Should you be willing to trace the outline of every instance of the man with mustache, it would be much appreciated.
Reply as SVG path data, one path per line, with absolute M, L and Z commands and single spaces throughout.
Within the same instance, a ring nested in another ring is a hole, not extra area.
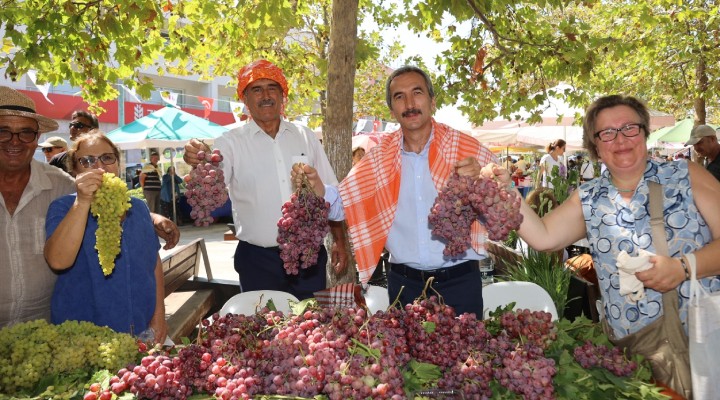
M 337 179 L 318 139 L 309 128 L 291 123 L 283 119 L 284 107 L 288 92 L 288 84 L 280 68 L 265 60 L 258 60 L 242 68 L 238 76 L 238 95 L 249 111 L 251 118 L 246 125 L 227 132 L 215 141 L 215 148 L 220 150 L 224 158 L 222 166 L 233 209 L 233 217 L 239 242 L 234 257 L 235 270 L 240 274 L 240 291 L 267 290 L 278 290 L 291 293 L 300 299 L 312 297 L 315 291 L 326 289 L 326 274 L 327 252 L 320 246 L 317 264 L 300 270 L 298 275 L 288 275 L 285 271 L 280 255 L 277 241 L 278 231 L 277 225 L 283 203 L 289 200 L 293 189 L 290 174 L 293 163 L 302 163 L 313 167 L 324 180 L 336 184 Z M 345 271 L 348 256 L 341 223 L 331 223 L 331 231 L 335 239 L 331 257 L 334 270 L 339 274 Z M 210 151 L 207 146 L 196 140 L 191 140 L 185 147 L 184 160 L 191 165 L 198 165 L 198 150 Z
M 337 188 L 323 183 L 315 171 L 293 168 L 293 180 L 299 181 L 303 174 L 307 175 L 316 193 L 323 196 L 332 206 L 331 213 L 339 209 L 344 210 L 361 282 L 368 283 L 384 248 L 390 253 L 390 270 L 387 275 L 389 296 L 391 304 L 399 295 L 400 305 L 408 304 L 421 295 L 428 278 L 433 278 L 432 289 L 427 294 L 439 293 L 446 303 L 454 307 L 457 313 L 471 312 L 482 318 L 482 284 L 478 260 L 488 257 L 483 244 L 486 237 L 478 223 L 474 224 L 471 248 L 458 258 L 443 257 L 444 242 L 432 236 L 428 216 L 437 195 L 453 172 L 463 175 L 478 176 L 483 165 L 498 162 L 495 156 L 475 139 L 436 121 L 432 117 L 436 107 L 433 86 L 428 74 L 415 66 L 406 66 L 392 72 L 386 84 L 386 100 L 391 112 L 401 126 L 399 130 L 388 135 L 359 161 Z

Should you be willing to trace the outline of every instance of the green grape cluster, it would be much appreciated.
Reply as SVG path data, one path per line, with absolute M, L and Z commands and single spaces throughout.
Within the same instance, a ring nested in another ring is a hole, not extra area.
M 98 228 L 96 232 L 96 243 L 95 248 L 98 252 L 99 259 L 104 275 L 110 275 L 115 267 L 115 259 L 120 251 L 120 244 L 122 232 L 122 226 L 121 221 L 127 210 L 131 207 L 130 198 L 127 188 L 126 183 L 112 173 L 103 173 L 102 185 L 97 191 L 91 205 L 92 215 L 98 218 Z
M 12 394 L 33 389 L 41 379 L 49 375 L 68 373 L 83 369 L 97 370 L 102 369 L 117 370 L 126 366 L 135 360 L 138 350 L 135 339 L 131 335 L 114 332 L 110 328 L 97 326 L 89 322 L 67 321 L 59 325 L 52 325 L 42 319 L 18 324 L 0 330 L 0 393 Z

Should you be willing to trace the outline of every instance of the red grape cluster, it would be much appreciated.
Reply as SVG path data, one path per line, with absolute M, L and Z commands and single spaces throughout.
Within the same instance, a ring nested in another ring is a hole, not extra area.
M 510 231 L 518 229 L 522 223 L 523 217 L 520 212 L 521 198 L 516 191 L 509 191 L 506 186 L 500 182 L 490 178 L 480 177 L 474 183 L 472 187 L 472 191 L 469 195 L 471 203 L 479 215 L 480 220 L 488 231 L 488 237 L 492 240 L 496 240 L 501 241 L 506 239 Z
M 555 360 L 542 356 L 542 351 L 537 351 L 536 348 L 531 348 L 518 347 L 502 359 L 502 367 L 493 369 L 494 377 L 501 385 L 514 392 L 523 396 L 526 400 L 554 399 L 554 394 L 553 378 L 556 373 Z
M 468 195 L 473 184 L 473 179 L 468 176 L 461 176 L 455 173 L 450 176 L 445 186 L 439 193 L 432 207 L 428 220 L 433 227 L 432 234 L 445 240 L 446 244 L 443 254 L 450 257 L 461 255 L 471 246 L 471 225 L 477 218 L 477 214 L 471 204 Z
M 637 368 L 637 364 L 633 361 L 627 359 L 622 351 L 619 347 L 609 348 L 604 345 L 594 345 L 591 341 L 586 341 L 584 345 L 574 349 L 574 358 L 582 367 L 587 369 L 597 367 L 605 368 L 610 372 L 617 376 L 630 376 Z
M 522 338 L 523 343 L 529 343 L 546 350 L 557 338 L 557 327 L 552 321 L 552 315 L 548 313 L 540 311 L 531 311 L 527 309 L 520 309 L 513 313 L 504 313 L 500 319 L 501 324 L 511 339 Z
M 478 353 L 477 355 L 471 356 L 464 362 L 458 362 L 450 368 L 446 370 L 443 376 L 438 382 L 438 388 L 448 390 L 460 390 L 466 399 L 475 398 L 492 398 L 493 393 L 489 385 L 493 378 L 493 366 L 486 353 Z
M 466 313 L 457 318 L 453 308 L 439 302 L 438 296 L 431 296 L 405 306 L 405 323 L 407 331 L 407 338 L 411 356 L 418 361 L 431 363 L 443 367 L 450 367 L 459 361 L 463 362 L 467 360 L 472 345 L 482 344 L 482 347 L 489 336 L 484 327 L 483 322 L 476 319 L 475 314 Z
M 428 219 L 432 227 L 432 234 L 446 240 L 444 255 L 452 257 L 462 255 L 471 246 L 471 227 L 474 220 L 479 220 L 485 227 L 491 240 L 505 240 L 511 230 L 518 229 L 522 221 L 522 215 L 519 210 L 521 199 L 516 192 L 507 190 L 504 185 L 492 179 L 482 177 L 474 178 L 453 173 L 448 180 L 445 186 L 439 193 L 432 208 Z
M 184 399 L 193 394 L 204 394 L 227 400 L 256 398 L 261 395 L 311 398 L 322 396 L 334 400 L 357 398 L 398 400 L 405 399 L 406 369 L 411 360 L 435 364 L 440 371 L 431 384 L 442 390 L 462 392 L 465 398 L 492 398 L 505 393 L 492 393 L 501 387 L 527 399 L 551 399 L 555 396 L 553 382 L 556 372 L 555 360 L 545 356 L 547 341 L 554 337 L 557 329 L 548 313 L 525 311 L 505 312 L 493 324 L 499 328 L 497 334 L 491 334 L 473 313 L 456 316 L 452 308 L 441 303 L 436 296 L 416 300 L 402 309 L 393 308 L 370 315 L 365 308 L 309 308 L 299 315 L 287 315 L 264 307 L 253 315 L 213 315 L 212 321 L 203 321 L 197 342 L 180 348 L 175 356 L 158 353 L 143 358 L 139 365 L 127 367 L 111 378 L 109 387 L 92 386 L 85 399 L 91 400 L 131 392 L 139 398 L 158 399 Z M 580 365 L 590 367 L 601 365 L 613 371 L 624 372 L 629 364 L 622 364 L 619 351 L 588 343 L 574 352 Z
M 278 222 L 278 241 L 280 249 L 280 256 L 287 274 L 297 275 L 300 267 L 305 269 L 316 264 L 320 247 L 323 243 L 324 238 L 329 231 L 328 216 L 330 205 L 324 199 L 305 187 L 301 187 L 291 195 L 291 199 L 282 206 L 282 216 Z
M 208 226 L 215 220 L 210 213 L 225 204 L 228 197 L 227 189 L 225 185 L 223 171 L 220 167 L 223 157 L 218 149 L 214 149 L 210 155 L 206 154 L 205 151 L 200 151 L 196 154 L 200 162 L 184 179 L 187 189 L 185 193 L 188 203 L 192 208 L 190 215 L 196 226 Z

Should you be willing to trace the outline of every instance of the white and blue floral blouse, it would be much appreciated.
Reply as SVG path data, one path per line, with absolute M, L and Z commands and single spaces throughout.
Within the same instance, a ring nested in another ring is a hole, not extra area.
M 605 170 L 599 178 L 581 185 L 579 191 L 590 246 L 603 300 L 604 313 L 617 338 L 636 332 L 663 314 L 662 294 L 654 290 L 645 288 L 646 297 L 636 303 L 619 294 L 619 276 L 616 264 L 618 255 L 623 249 L 632 256 L 637 255 L 640 248 L 656 254 L 651 233 L 648 197 L 649 193 L 647 181 L 654 181 L 663 185 L 664 200 L 663 205 L 667 239 L 670 256 L 677 257 L 698 250 L 713 239 L 710 230 L 694 203 L 687 162 L 683 160 L 661 163 L 649 160 L 644 174 L 630 202 L 625 201 L 609 179 L 609 171 Z M 687 319 L 687 304 L 689 293 L 689 280 L 678 286 L 680 318 L 685 326 Z M 720 277 L 711 277 L 699 280 L 704 287 L 711 292 L 720 291 Z

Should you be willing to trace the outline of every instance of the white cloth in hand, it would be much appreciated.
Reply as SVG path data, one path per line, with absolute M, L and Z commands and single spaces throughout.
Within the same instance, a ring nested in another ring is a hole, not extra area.
M 636 278 L 635 273 L 647 270 L 654 265 L 648 259 L 655 254 L 640 249 L 635 257 L 631 256 L 625 251 L 621 251 L 617 259 L 617 265 L 619 272 L 620 294 L 628 297 L 629 300 L 636 302 L 645 297 L 644 286 L 642 282 Z

